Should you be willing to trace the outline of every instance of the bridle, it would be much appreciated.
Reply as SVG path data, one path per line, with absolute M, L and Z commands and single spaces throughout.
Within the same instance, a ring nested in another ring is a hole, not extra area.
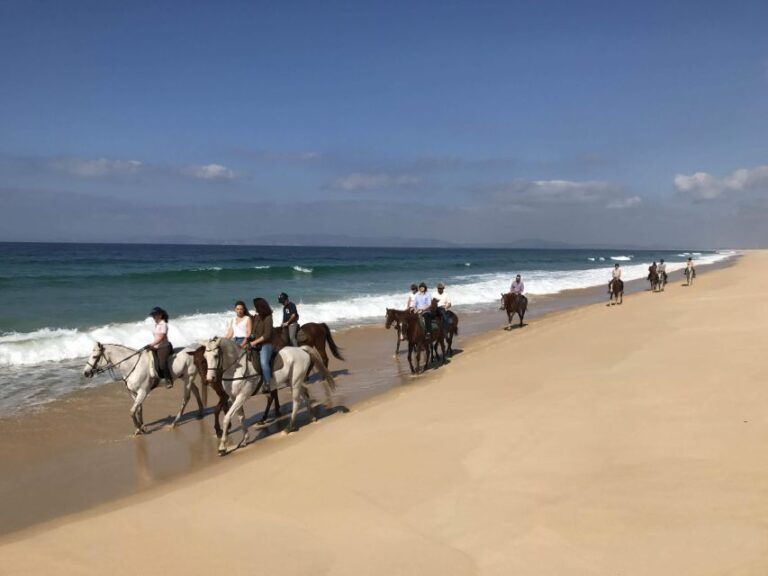
M 112 363 L 107 356 L 105 348 L 103 344 L 97 342 L 98 351 L 92 363 L 90 360 L 85 365 L 91 369 L 92 375 L 99 375 L 109 371 L 111 377 L 115 380 L 123 380 L 127 385 L 127 381 L 135 370 L 142 358 L 139 356 L 127 375 L 117 378 L 114 369 L 128 360 L 141 354 L 144 349 L 139 349 L 116 363 Z M 105 366 L 99 367 L 99 364 L 103 358 L 107 363 Z
M 223 374 L 239 363 L 248 352 L 247 349 L 242 350 L 241 354 L 225 369 L 221 364 L 220 358 L 221 354 L 221 346 L 219 341 L 217 341 L 213 348 L 209 348 L 206 344 L 205 353 L 215 353 L 216 367 L 209 367 L 209 370 L 215 371 L 217 382 L 229 382 L 245 380 L 249 380 L 261 376 L 257 373 L 250 375 L 247 374 L 239 377 L 228 378 L 224 378 Z M 262 383 L 259 383 L 254 394 L 261 388 Z

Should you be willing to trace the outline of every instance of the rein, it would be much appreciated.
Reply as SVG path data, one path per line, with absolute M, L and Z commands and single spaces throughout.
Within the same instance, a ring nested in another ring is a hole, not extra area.
M 92 365 L 89 361 L 87 364 L 96 376 L 104 373 L 109 372 L 112 378 L 116 380 L 118 379 L 115 375 L 114 369 L 128 360 L 141 354 L 144 350 L 142 349 L 138 350 L 116 363 L 112 363 L 107 356 L 103 345 L 100 346 L 100 353 Z M 130 377 L 137 367 L 141 360 L 140 355 L 127 375 L 123 376 L 119 379 L 127 383 L 128 378 Z M 97 367 L 102 357 L 109 363 L 102 367 Z
M 225 369 L 220 366 L 216 368 L 217 379 L 222 382 L 231 382 L 245 380 L 250 380 L 261 375 L 257 373 L 253 375 L 246 375 L 238 377 L 228 378 L 224 378 L 223 374 L 241 361 L 244 356 L 249 352 L 245 348 L 240 355 Z M 261 387 L 261 383 L 257 386 L 256 393 Z M 221 351 L 221 347 L 218 345 L 219 351 Z

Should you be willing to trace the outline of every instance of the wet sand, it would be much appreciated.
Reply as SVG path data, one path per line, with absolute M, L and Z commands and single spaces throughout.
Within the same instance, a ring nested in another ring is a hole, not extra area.
M 181 426 L 169 429 L 170 416 L 177 412 L 181 396 L 180 388 L 155 390 L 145 405 L 145 419 L 152 433 L 135 439 L 128 412 L 130 403 L 122 384 L 111 383 L 72 394 L 26 413 L 0 420 L 0 460 L 3 472 L 0 478 L 0 534 L 6 534 L 46 521 L 164 485 L 190 474 L 214 474 L 227 467 L 217 453 L 211 408 L 202 420 L 197 420 L 195 400 L 191 400 Z M 411 377 L 404 351 L 394 359 L 395 333 L 377 325 L 338 331 L 334 336 L 344 351 L 347 362 L 331 359 L 331 367 L 338 379 L 337 410 L 323 415 L 330 421 L 342 417 L 347 409 L 361 410 L 411 387 L 420 380 Z M 460 336 L 454 343 L 456 361 L 466 352 L 484 346 L 489 334 L 499 332 L 506 324 L 505 313 L 490 308 L 482 313 L 461 314 Z M 534 298 L 526 321 L 535 323 L 568 309 L 582 307 L 605 299 L 603 287 L 567 292 L 556 296 Z M 247 448 L 238 451 L 238 457 L 265 459 L 277 446 L 266 438 L 281 431 L 286 423 L 283 419 L 263 429 L 254 428 L 255 439 Z M 260 419 L 265 402 L 261 396 L 246 404 L 249 425 Z M 627 294 L 644 290 L 647 285 L 643 280 L 627 283 Z M 526 333 L 527 328 L 502 334 L 511 339 Z M 676 288 L 680 281 L 676 272 L 669 288 Z M 315 398 L 322 398 L 319 385 L 312 389 Z M 286 408 L 290 406 L 285 390 L 281 395 Z M 721 266 L 702 267 L 702 272 L 716 270 Z M 434 370 L 435 374 L 447 371 L 447 367 Z M 302 413 L 299 425 L 307 424 Z

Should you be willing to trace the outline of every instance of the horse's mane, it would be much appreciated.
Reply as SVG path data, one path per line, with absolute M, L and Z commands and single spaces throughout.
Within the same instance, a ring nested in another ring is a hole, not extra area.
M 116 347 L 124 349 L 128 351 L 134 352 L 138 350 L 122 344 L 112 343 L 103 343 L 102 346 L 109 346 Z

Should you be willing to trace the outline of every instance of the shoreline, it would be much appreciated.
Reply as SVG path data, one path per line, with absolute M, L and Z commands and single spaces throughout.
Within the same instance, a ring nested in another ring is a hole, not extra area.
M 768 564 L 765 522 L 768 466 L 762 456 L 768 437 L 760 328 L 768 318 L 768 312 L 757 305 L 762 278 L 768 277 L 768 252 L 749 253 L 730 270 L 701 275 L 691 290 L 673 284 L 665 297 L 644 292 L 630 297 L 623 307 L 592 306 L 566 310 L 533 325 L 513 339 L 500 330 L 457 357 L 452 370 L 438 370 L 406 389 L 395 389 L 344 414 L 304 428 L 296 436 L 268 438 L 265 450 L 242 450 L 210 467 L 144 492 L 0 538 L 0 557 L 8 574 L 73 574 L 198 573 L 219 568 L 224 558 L 231 574 L 252 574 L 254 569 L 282 574 L 403 574 L 467 576 L 477 574 L 759 574 Z M 712 315 L 713 305 L 727 297 L 728 313 Z
M 119 383 L 110 383 L 70 394 L 43 406 L 38 410 L 0 419 L 0 459 L 8 470 L 0 480 L 0 502 L 4 510 L 0 525 L 0 537 L 35 528 L 38 524 L 80 513 L 176 483 L 199 473 L 211 473 L 212 467 L 224 464 L 216 454 L 210 411 L 202 421 L 194 420 L 188 409 L 195 407 L 192 399 L 180 426 L 172 431 L 164 427 L 167 414 L 176 412 L 180 398 L 179 387 L 151 396 L 146 405 L 147 421 L 154 433 L 139 439 L 132 438 L 128 414 L 129 402 Z M 352 352 L 346 364 L 332 358 L 330 367 L 339 378 L 340 392 L 336 398 L 340 413 L 352 407 L 358 412 L 403 392 L 414 384 L 450 371 L 442 367 L 412 379 L 404 352 L 393 362 L 394 330 L 384 331 L 380 323 L 335 332 L 341 346 Z M 456 361 L 498 338 L 511 338 L 528 330 L 505 332 L 498 330 L 507 323 L 504 312 L 490 310 L 486 313 L 461 316 L 460 337 L 455 343 Z M 535 299 L 532 305 L 534 323 L 551 322 L 556 316 L 605 300 L 604 288 L 593 287 Z M 272 446 L 266 446 L 284 422 L 255 430 L 257 450 L 250 446 L 236 452 L 237 456 L 261 457 L 272 452 Z M 265 402 L 260 396 L 246 404 L 247 421 L 251 425 L 259 418 Z M 737 257 L 702 268 L 703 275 L 738 264 Z M 643 291 L 648 284 L 641 279 L 626 284 L 626 297 Z M 304 414 L 300 411 L 299 436 L 306 428 Z M 312 386 L 313 397 L 317 397 L 317 388 Z M 329 420 L 346 417 L 339 413 Z M 97 474 L 94 466 L 102 467 Z

